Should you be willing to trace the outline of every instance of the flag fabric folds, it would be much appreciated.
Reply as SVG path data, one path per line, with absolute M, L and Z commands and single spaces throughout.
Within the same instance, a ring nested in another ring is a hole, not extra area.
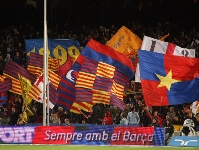
M 193 49 L 182 48 L 174 44 L 166 42 L 156 39 L 150 37 L 144 36 L 141 48 L 141 50 L 145 50 L 153 52 L 157 52 L 158 53 L 174 55 L 188 57 L 194 58 L 195 56 L 195 50 Z M 135 82 L 140 82 L 140 78 L 139 63 L 138 63 L 136 67 L 135 80 Z
M 11 79 L 7 78 L 5 78 L 4 81 L 0 82 L 0 93 L 6 92 L 12 89 L 12 83 Z
M 35 76 L 27 71 L 27 70 L 13 61 L 9 61 L 4 70 L 3 76 L 7 78 L 10 78 L 12 81 L 12 89 L 10 91 L 17 94 L 22 95 L 22 91 L 20 82 L 18 77 L 18 73 L 20 73 L 20 75 L 31 81 L 32 85 L 35 82 L 36 78 L 36 76 Z
M 28 95 L 27 96 L 41 103 L 43 103 L 43 72 L 37 79 L 36 81 L 29 91 Z M 55 104 L 57 104 L 58 99 L 58 95 L 59 95 L 56 89 L 50 81 L 49 84 L 49 107 L 52 109 L 53 108 Z
M 22 94 L 23 101 L 25 105 L 26 106 L 31 103 L 32 99 L 28 97 L 27 96 L 27 95 L 29 91 L 32 86 L 31 81 L 30 83 L 30 79 L 29 81 L 28 79 L 24 77 L 19 74 L 18 73 L 20 84 L 21 84 Z
M 94 61 L 89 59 L 85 59 L 83 63 L 79 72 L 75 87 L 76 87 L 76 101 L 85 102 L 101 103 L 109 105 L 111 102 L 111 100 L 117 102 L 111 104 L 116 105 L 121 109 L 124 109 L 123 97 L 123 93 L 127 86 L 128 80 L 129 82 L 128 78 L 119 71 L 114 67 L 110 65 L 104 64 L 106 63 L 96 62 Z
M 117 51 L 123 53 L 128 56 L 132 58 L 136 58 L 137 57 L 138 49 L 140 49 L 142 42 L 142 41 L 137 35 L 132 32 L 127 28 L 124 26 L 122 26 L 116 33 L 107 43 L 107 45 L 111 47 Z
M 156 52 L 164 54 L 168 54 L 180 56 L 190 57 L 194 58 L 195 56 L 195 50 L 193 49 L 182 48 L 174 44 L 167 42 L 156 39 L 146 36 L 144 36 L 142 43 L 141 50 L 146 50 L 154 52 Z
M 51 59 L 49 59 L 49 66 L 53 71 L 58 67 L 57 73 L 61 76 L 66 75 L 66 74 L 70 69 L 72 65 L 80 53 L 80 45 L 78 41 L 73 39 L 48 39 L 48 53 L 51 58 L 56 58 L 54 64 L 52 63 L 54 59 L 51 62 Z M 30 54 L 31 56 L 31 52 L 34 53 L 38 54 L 43 55 L 44 51 L 44 46 L 43 44 L 44 40 L 42 39 L 27 39 L 29 40 L 25 40 L 25 46 L 28 57 Z M 41 65 L 41 62 L 39 60 L 38 63 L 32 62 L 30 60 L 30 63 L 34 63 L 27 69 L 34 71 L 32 67 L 36 65 Z M 59 66 L 56 65 L 57 63 L 56 59 L 57 60 L 59 60 Z M 38 76 L 42 73 L 40 71 L 40 73 Z M 55 67 L 54 69 L 52 68 Z
M 95 61 L 104 63 L 110 65 L 114 66 L 116 68 L 123 73 L 129 78 L 132 78 L 134 75 L 135 67 L 132 63 L 130 59 L 124 54 L 120 53 L 116 51 L 110 47 L 106 45 L 101 44 L 93 39 L 90 39 L 90 40 L 85 47 L 81 53 L 81 55 L 87 58 Z
M 199 84 L 199 59 L 195 58 L 190 58 L 170 55 L 157 53 L 141 50 L 140 52 L 139 50 L 140 69 L 141 81 L 144 98 L 147 106 L 155 106 L 174 105 L 192 102 L 196 101 L 199 97 L 199 88 L 198 90 Z
M 3 82 L 6 77 L 1 75 L 0 76 L 0 82 Z
M 39 54 L 33 53 L 31 51 L 28 61 L 28 66 L 27 70 L 33 74 L 35 74 L 39 76 L 42 73 L 43 69 L 43 56 Z M 58 71 L 59 63 L 59 59 L 50 58 L 49 56 L 48 61 L 48 68 L 53 71 Z
M 80 65 L 78 76 L 76 80 L 75 86 L 76 90 L 76 101 L 83 102 L 88 102 L 108 104 L 113 104 L 117 106 L 121 109 L 124 109 L 123 93 L 127 86 L 128 80 L 134 76 L 134 70 L 135 68 L 132 63 L 130 59 L 125 55 L 116 51 L 107 45 L 103 45 L 96 41 L 91 39 L 83 50 L 80 56 L 77 61 Z
M 6 103 L 8 95 L 7 92 L 2 92 L 4 93 L 0 93 L 0 106 Z
M 35 82 L 36 78 L 36 77 L 29 72 L 24 68 L 13 61 L 9 61 L 4 70 L 4 74 L 6 74 L 10 76 L 16 78 L 14 79 L 18 79 L 18 73 L 24 77 L 28 79 L 33 83 Z
M 66 76 L 62 76 L 61 80 L 57 89 L 59 94 L 59 98 L 57 104 L 57 105 L 62 107 L 70 111 L 71 112 L 78 114 L 81 114 L 81 110 L 83 110 L 87 112 L 89 112 L 91 107 L 93 106 L 93 103 L 82 102 L 78 102 L 76 101 L 75 92 L 75 84 L 78 74 L 79 71 L 81 67 L 81 64 L 78 63 L 78 61 L 76 61 L 69 72 L 68 72 Z M 79 56 L 77 60 L 81 60 L 81 57 L 83 56 Z

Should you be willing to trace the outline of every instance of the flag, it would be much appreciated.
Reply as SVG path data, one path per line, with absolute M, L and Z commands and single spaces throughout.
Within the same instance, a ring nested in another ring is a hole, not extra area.
M 39 54 L 33 53 L 31 51 L 28 61 L 28 67 L 27 69 L 30 73 L 38 75 L 38 76 L 42 73 L 43 69 L 43 56 Z M 48 60 L 48 69 L 49 69 L 53 71 L 58 71 L 59 63 L 59 59 L 54 59 L 49 57 Z
M 81 68 L 79 72 L 75 87 L 76 87 L 76 101 L 85 102 L 89 102 L 107 104 L 107 105 L 111 104 L 116 105 L 121 109 L 125 108 L 124 107 L 123 98 L 123 93 L 127 86 L 129 79 L 127 77 L 114 67 L 110 65 L 104 64 L 106 63 L 96 62 L 94 61 L 89 59 L 85 59 Z M 119 101 L 116 103 L 111 103 L 111 101 Z M 119 103 L 123 103 L 123 105 L 118 105 L 116 104 L 121 104 Z
M 13 61 L 9 61 L 4 70 L 3 76 L 4 76 L 11 79 L 12 81 L 12 89 L 10 91 L 17 94 L 22 95 L 22 91 L 20 82 L 18 77 L 18 73 L 20 73 L 20 75 L 31 81 L 32 85 L 35 82 L 36 78 L 36 76 L 35 76 L 27 71 L 27 70 Z
M 108 104 L 113 104 L 117 106 L 121 109 L 124 109 L 123 95 L 124 89 L 125 91 L 130 77 L 131 79 L 134 75 L 134 67 L 130 59 L 125 55 L 116 51 L 107 45 L 103 45 L 96 41 L 91 39 L 87 44 L 80 55 L 82 59 L 77 59 L 81 67 L 80 67 L 78 75 L 75 86 L 76 88 L 76 101 L 83 102 L 88 102 Z
M 195 50 L 193 49 L 182 48 L 174 44 L 167 42 L 156 39 L 150 37 L 144 36 L 141 48 L 141 50 L 146 50 L 154 52 L 156 52 L 164 54 L 168 54 L 180 56 L 190 57 L 194 58 L 195 56 Z
M 142 88 L 145 101 L 147 106 L 155 106 L 174 105 L 188 103 L 198 100 L 199 96 L 199 77 L 198 79 L 199 73 L 199 59 L 195 58 L 191 58 L 164 54 L 156 53 L 142 50 L 137 54 L 139 54 L 140 64 L 140 71 Z
M 124 54 L 121 53 L 114 50 L 110 47 L 106 45 L 103 45 L 93 39 L 90 39 L 86 46 L 81 53 L 82 56 L 95 61 L 104 63 L 110 65 L 114 66 L 116 68 L 123 73 L 129 78 L 132 78 L 134 75 L 135 67 L 132 63 L 130 59 Z
M 0 93 L 0 106 L 6 103 L 8 95 L 7 96 L 7 92 L 2 92 L 4 93 Z
M 122 26 L 116 33 L 107 43 L 107 45 L 111 47 L 117 51 L 122 53 L 132 58 L 136 58 L 137 57 L 138 49 L 140 49 L 142 42 L 142 41 L 136 34 L 132 33 L 129 29 L 124 26 Z
M 69 72 L 68 72 L 66 76 L 62 76 L 61 80 L 57 89 L 59 94 L 59 98 L 57 104 L 57 105 L 62 107 L 69 111 L 77 114 L 81 114 L 81 110 L 83 110 L 87 112 L 89 112 L 93 105 L 93 104 L 91 101 L 90 103 L 84 102 L 77 102 L 75 96 L 75 85 L 76 79 L 78 75 L 79 69 L 80 71 L 81 64 L 76 61 Z M 77 60 L 81 60 L 82 58 L 82 56 L 79 56 Z
M 1 75 L 0 76 L 0 82 L 3 82 L 6 77 Z
M 12 89 L 12 83 L 11 79 L 7 78 L 5 78 L 4 81 L 0 82 L 0 93 L 6 92 Z
M 158 40 L 150 37 L 144 36 L 141 48 L 141 50 L 145 50 L 153 52 L 157 52 L 158 53 L 174 55 L 188 57 L 194 58 L 195 56 L 195 50 L 193 49 L 182 48 L 174 44 Z M 135 80 L 135 82 L 140 82 L 140 77 L 139 66 L 139 62 L 136 67 Z
M 31 103 L 32 99 L 28 97 L 27 96 L 27 95 L 29 91 L 32 86 L 31 81 L 30 83 L 30 79 L 29 81 L 28 79 L 24 77 L 19 74 L 18 73 L 20 84 L 21 84 L 22 94 L 23 101 L 25 105 L 26 106 Z
M 43 80 L 44 76 L 43 78 L 43 72 L 38 78 L 34 84 L 29 91 L 28 95 L 27 96 L 41 103 L 43 103 Z M 57 91 L 51 82 L 49 82 L 49 107 L 52 109 L 57 102 L 58 100 L 58 95 L 59 95 Z
M 169 35 L 169 32 L 168 34 L 164 36 L 159 39 L 160 41 L 164 41 Z
M 27 70 L 33 74 L 34 74 L 38 76 L 42 74 L 43 70 L 43 56 L 35 53 L 30 53 L 30 57 L 28 61 L 28 66 Z M 54 59 L 50 58 L 48 60 L 48 69 L 49 69 L 48 71 L 49 79 L 55 87 L 57 89 L 59 83 L 61 79 L 61 78 L 57 73 L 53 72 L 54 69 L 54 71 L 58 69 L 59 65 L 59 63 L 58 59 Z
M 80 54 L 80 45 L 78 41 L 77 40 L 69 39 L 48 39 L 48 55 L 50 58 L 54 58 L 56 63 L 54 64 L 50 62 L 55 62 L 50 60 L 49 63 L 49 68 L 50 66 L 53 71 L 54 70 L 57 68 L 57 60 L 59 60 L 59 64 L 57 72 L 59 76 L 64 76 L 70 69 L 72 65 Z M 42 55 L 44 54 L 44 46 L 43 44 L 44 40 L 42 39 L 27 39 L 29 40 L 25 40 L 25 46 L 27 54 L 29 57 L 31 54 L 31 52 L 34 53 Z M 32 67 L 36 65 L 41 65 L 41 62 L 39 61 L 37 62 L 32 62 L 33 64 L 29 66 L 28 70 L 29 69 L 32 71 L 34 71 L 34 69 L 30 67 Z M 40 71 L 40 73 L 38 76 L 42 73 Z M 53 69 L 52 68 L 52 67 L 56 67 Z M 42 67 L 39 67 L 36 69 L 40 68 Z

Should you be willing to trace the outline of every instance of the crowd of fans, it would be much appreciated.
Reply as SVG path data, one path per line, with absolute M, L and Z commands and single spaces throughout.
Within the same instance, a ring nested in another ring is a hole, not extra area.
M 168 137 L 174 132 L 173 125 L 182 125 L 184 120 L 188 118 L 193 119 L 195 126 L 199 126 L 199 115 L 192 104 L 186 104 L 173 106 L 155 107 L 149 107 L 145 106 L 144 98 L 141 92 L 139 91 L 140 85 L 131 80 L 130 85 L 129 93 L 123 98 L 126 105 L 124 111 L 119 110 L 116 106 L 112 106 L 101 104 L 95 104 L 89 113 L 82 111 L 82 114 L 74 114 L 60 107 L 55 106 L 50 112 L 50 124 L 62 124 L 66 125 L 75 124 L 98 124 L 109 125 L 113 124 L 117 125 L 144 126 L 144 127 L 151 126 L 155 127 L 160 126 L 165 126 L 168 131 Z M 18 26 L 12 25 L 6 28 L 0 28 L 0 74 L 1 76 L 8 61 L 13 61 L 25 68 L 27 67 L 27 61 L 26 59 L 27 55 L 25 49 L 24 40 L 26 39 L 43 38 L 43 29 L 36 29 L 34 26 L 27 22 L 26 24 Z M 42 123 L 43 111 L 43 105 L 33 100 L 28 107 L 29 112 L 26 112 L 26 116 L 24 116 L 24 108 L 22 96 L 9 92 L 7 103 L 1 106 L 0 107 L 0 125 L 24 125 L 28 123 Z M 109 26 L 100 26 L 97 28 L 83 28 L 80 32 L 75 30 L 70 30 L 66 24 L 64 24 L 61 32 L 58 33 L 48 28 L 48 37 L 62 39 L 73 39 L 78 40 L 82 48 L 86 45 L 91 37 L 104 44 L 115 34 L 120 27 L 113 24 Z M 181 47 L 195 49 L 196 57 L 199 57 L 199 24 L 194 24 L 194 26 L 187 31 L 182 31 L 171 33 L 169 37 L 167 37 L 166 41 L 173 43 Z M 166 34 L 167 34 L 166 29 L 172 28 L 169 22 L 161 22 L 155 23 L 149 26 L 145 26 L 136 22 L 131 22 L 124 25 L 141 38 L 145 35 L 158 39 Z

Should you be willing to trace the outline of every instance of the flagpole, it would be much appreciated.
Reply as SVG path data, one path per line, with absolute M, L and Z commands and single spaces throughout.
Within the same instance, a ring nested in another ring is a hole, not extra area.
M 43 89 L 43 126 L 46 126 L 46 87 L 47 83 L 46 76 L 47 64 L 46 66 L 47 58 L 47 16 L 46 18 L 47 14 L 46 15 L 47 11 L 47 0 L 44 0 L 44 48 L 43 63 L 44 80 Z
M 49 116 L 50 118 L 49 114 L 50 116 L 49 111 L 49 101 L 50 103 L 49 98 L 49 86 L 48 73 L 48 36 L 46 32 L 47 40 L 47 51 L 46 64 L 47 68 L 46 66 L 46 77 L 47 87 L 46 85 L 47 98 L 46 103 L 47 101 L 47 114 L 46 112 L 47 118 L 47 126 L 49 126 L 49 122 L 50 122 L 49 118 L 50 120 Z

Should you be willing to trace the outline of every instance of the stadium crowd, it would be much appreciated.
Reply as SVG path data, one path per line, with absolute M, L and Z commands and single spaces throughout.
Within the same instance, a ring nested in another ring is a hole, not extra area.
M 95 104 L 89 113 L 83 112 L 80 114 L 74 114 L 60 107 L 55 106 L 50 112 L 50 124 L 62 124 L 66 125 L 75 124 L 98 124 L 109 125 L 113 124 L 117 125 L 148 126 L 166 126 L 170 137 L 174 131 L 173 125 L 182 125 L 184 120 L 188 118 L 192 119 L 197 127 L 199 124 L 199 102 L 180 105 L 159 107 L 149 107 L 145 106 L 144 98 L 140 90 L 140 84 L 134 82 L 132 77 L 129 83 L 130 87 L 128 92 L 124 97 L 124 99 L 126 106 L 124 111 L 119 110 L 118 107 L 100 104 Z M 29 22 L 22 23 L 21 25 L 15 25 L 13 21 L 12 25 L 0 29 L 0 74 L 1 76 L 8 61 L 13 61 L 25 68 L 27 67 L 27 56 L 24 43 L 25 39 L 43 38 L 43 29 L 36 27 Z M 24 125 L 32 123 L 42 123 L 43 112 L 43 108 L 42 104 L 35 101 L 32 101 L 29 107 L 30 113 L 27 121 L 23 115 L 24 108 L 22 96 L 9 92 L 7 102 L 0 107 L 0 125 Z M 83 28 L 80 30 L 72 30 L 75 28 L 70 28 L 69 24 L 62 22 L 58 24 L 63 24 L 61 30 L 59 27 L 59 32 L 49 28 L 48 31 L 48 37 L 62 39 L 76 39 L 80 44 L 82 50 L 91 37 L 104 44 L 115 34 L 120 27 L 110 23 L 110 26 L 100 26 L 97 28 L 88 28 L 82 24 Z M 170 36 L 165 40 L 175 44 L 181 47 L 195 49 L 196 57 L 199 57 L 199 23 L 193 25 L 189 30 L 176 32 L 174 33 L 170 32 Z M 143 35 L 158 39 L 166 34 L 172 25 L 166 21 L 155 22 L 147 26 L 138 22 L 132 21 L 124 25 L 130 29 L 142 39 Z M 32 6 L 28 6 L 27 11 L 36 11 Z

